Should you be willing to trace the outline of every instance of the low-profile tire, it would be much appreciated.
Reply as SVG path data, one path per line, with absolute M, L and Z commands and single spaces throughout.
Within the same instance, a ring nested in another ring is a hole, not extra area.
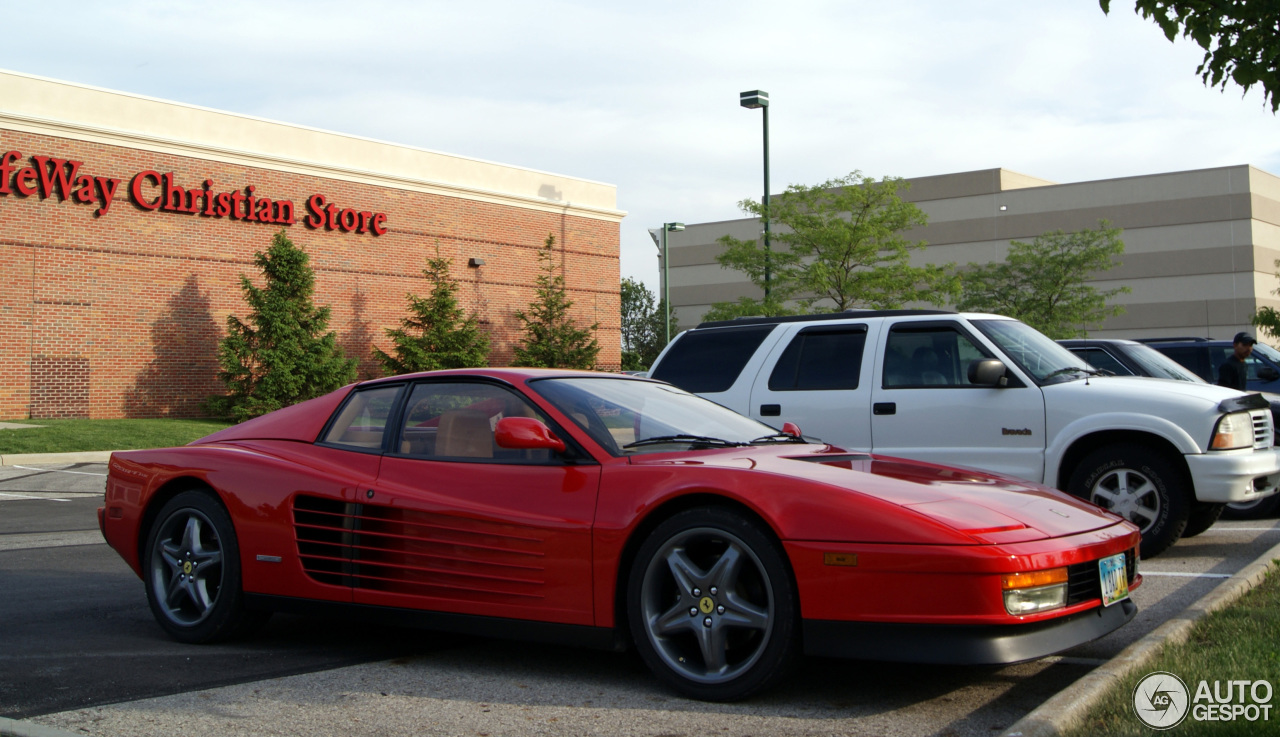
M 1267 497 L 1253 501 L 1227 504 L 1222 517 L 1229 519 L 1260 519 L 1275 516 L 1280 510 L 1280 492 Z
M 243 634 L 265 622 L 267 614 L 246 609 L 243 602 L 238 544 L 231 518 L 218 499 L 206 490 L 189 490 L 176 495 L 162 507 L 149 533 L 144 551 L 143 574 L 149 605 L 157 622 L 173 639 L 186 643 L 210 643 Z
M 1191 511 L 1192 491 L 1186 475 L 1161 453 L 1141 445 L 1118 444 L 1098 448 L 1085 457 L 1072 474 L 1067 490 L 1074 495 L 1091 501 L 1124 517 L 1139 527 L 1142 533 L 1141 556 L 1145 559 L 1153 558 L 1172 546 L 1183 535 Z
M 1222 503 L 1198 502 L 1193 503 L 1182 537 L 1185 538 L 1197 536 L 1212 527 L 1222 515 L 1227 504 Z
M 681 512 L 662 522 L 647 536 L 631 567 L 627 587 L 627 615 L 633 640 L 641 657 L 661 681 L 685 695 L 704 701 L 739 701 L 784 679 L 799 653 L 798 602 L 793 575 L 780 544 L 759 523 L 731 509 L 706 506 Z

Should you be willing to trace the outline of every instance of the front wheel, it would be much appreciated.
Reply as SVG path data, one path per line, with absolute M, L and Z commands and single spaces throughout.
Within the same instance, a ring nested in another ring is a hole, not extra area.
M 723 701 L 740 700 L 783 679 L 796 656 L 798 607 L 794 580 L 782 549 L 759 523 L 731 510 L 712 507 L 684 511 L 661 523 L 644 541 L 631 568 L 627 589 L 627 612 L 633 639 L 643 660 L 661 680 L 685 695 L 704 700 Z
M 1227 505 L 1222 503 L 1198 502 L 1193 503 L 1182 537 L 1187 538 L 1196 536 L 1206 531 L 1218 521 Z
M 157 622 L 174 639 L 187 643 L 206 643 L 224 639 L 240 633 L 264 620 L 266 615 L 248 611 L 243 604 L 238 545 L 230 516 L 217 499 L 205 491 L 193 490 L 180 493 L 163 506 L 149 535 L 145 550 L 144 576 L 149 605 Z
M 1184 474 L 1159 453 L 1141 445 L 1116 445 L 1101 447 L 1089 454 L 1074 470 L 1067 490 L 1072 494 L 1088 500 L 1125 518 L 1139 527 L 1142 535 L 1141 558 L 1151 558 L 1170 548 L 1182 535 L 1189 519 L 1192 491 Z

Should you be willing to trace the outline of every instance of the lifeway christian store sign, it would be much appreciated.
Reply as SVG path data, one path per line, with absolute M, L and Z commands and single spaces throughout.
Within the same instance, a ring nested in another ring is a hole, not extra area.
M 175 174 L 144 170 L 133 175 L 128 184 L 129 199 L 143 211 L 156 211 L 291 226 L 296 222 L 294 202 L 286 199 L 275 199 L 255 194 L 255 187 L 249 184 L 241 190 L 214 192 L 212 180 L 206 179 L 201 185 L 185 187 L 175 181 Z M 56 194 L 61 201 L 70 200 L 79 205 L 97 205 L 94 215 L 98 218 L 109 213 L 124 180 L 81 173 L 82 162 L 34 154 L 25 160 L 19 151 L 11 150 L 0 155 L 0 195 L 35 196 L 46 199 Z M 387 232 L 385 214 L 340 207 L 321 194 L 312 194 L 306 201 L 307 212 L 303 221 L 309 228 L 379 236 Z

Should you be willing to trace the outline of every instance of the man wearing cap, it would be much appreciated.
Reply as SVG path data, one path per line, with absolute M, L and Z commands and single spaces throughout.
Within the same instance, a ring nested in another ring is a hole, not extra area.
M 1233 353 L 1218 369 L 1218 385 L 1245 391 L 1247 386 L 1248 371 L 1245 361 L 1251 354 L 1256 340 L 1245 332 L 1238 332 L 1233 339 Z

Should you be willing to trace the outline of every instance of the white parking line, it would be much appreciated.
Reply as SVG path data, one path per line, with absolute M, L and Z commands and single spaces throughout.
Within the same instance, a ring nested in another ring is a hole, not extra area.
M 1268 527 L 1264 528 L 1256 527 L 1215 527 L 1205 531 L 1206 532 L 1226 532 L 1249 531 L 1280 531 L 1280 527 Z
M 1234 574 L 1208 573 L 1176 572 L 1170 572 L 1152 571 L 1144 569 L 1139 569 L 1139 573 L 1144 576 L 1158 576 L 1179 577 L 1202 578 L 1229 578 Z
M 0 492 L 0 497 L 29 500 L 42 500 L 60 502 L 70 502 L 70 499 L 23 495 Z
M 92 530 L 55 533 L 21 533 L 0 535 L 0 551 L 28 550 L 33 549 L 87 545 L 106 544 L 101 532 Z
M 27 470 L 46 472 L 65 473 L 70 474 L 95 476 L 104 477 L 108 475 L 104 473 L 97 473 L 76 471 L 60 469 L 52 469 L 36 467 L 31 467 L 19 465 L 13 465 L 12 468 L 17 468 Z

